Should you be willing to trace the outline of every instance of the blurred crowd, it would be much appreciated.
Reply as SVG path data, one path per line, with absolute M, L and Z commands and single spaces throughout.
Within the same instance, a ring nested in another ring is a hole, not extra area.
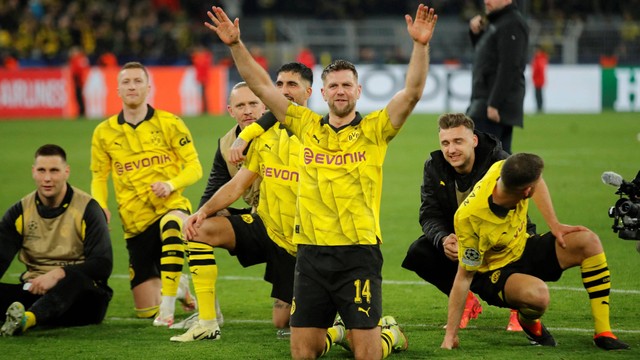
M 91 64 L 106 66 L 131 60 L 141 60 L 150 65 L 183 65 L 191 62 L 191 55 L 195 48 L 210 46 L 214 41 L 212 36 L 201 24 L 207 20 L 206 11 L 213 5 L 223 6 L 232 17 L 239 16 L 247 18 L 285 16 L 339 19 L 356 19 L 407 13 L 416 7 L 418 0 L 334 0 L 330 1 L 314 0 L 233 0 L 211 1 L 189 0 L 1 0 L 0 5 L 0 54 L 4 67 L 56 65 L 68 62 L 71 49 L 79 49 L 86 54 Z M 625 21 L 619 32 L 620 39 L 629 44 L 636 44 L 640 38 L 640 0 L 517 0 L 522 11 L 529 19 L 556 21 L 594 17 L 615 17 Z M 475 14 L 482 12 L 483 4 L 482 0 L 434 0 L 426 2 L 435 8 L 440 16 L 459 17 L 461 22 L 465 22 Z M 636 51 L 621 43 L 619 52 Z M 213 61 L 229 61 L 224 58 Z

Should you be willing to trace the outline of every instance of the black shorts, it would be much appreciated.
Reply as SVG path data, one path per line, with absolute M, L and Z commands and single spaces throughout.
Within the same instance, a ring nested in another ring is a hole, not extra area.
M 555 248 L 556 244 L 556 237 L 549 232 L 542 235 L 534 235 L 528 239 L 523 253 L 520 259 L 505 266 L 499 269 L 483 273 L 476 273 L 471 285 L 471 291 L 478 294 L 481 298 L 491 305 L 512 308 L 503 298 L 500 294 L 504 294 L 504 286 L 509 276 L 515 273 L 519 273 L 534 276 L 542 280 L 551 282 L 559 280 L 563 271 L 558 261 Z
M 162 253 L 162 245 L 160 223 L 163 217 L 161 217 L 149 226 L 141 233 L 133 237 L 126 239 L 126 245 L 129 255 L 129 271 L 130 287 L 132 288 L 152 278 L 161 278 L 160 267 L 160 260 Z M 178 209 L 188 215 L 189 211 Z
M 130 287 L 132 288 L 152 278 L 160 278 L 160 259 L 162 251 L 162 246 L 160 230 L 160 222 L 162 218 L 160 218 L 149 226 L 141 233 L 133 237 L 126 239 L 126 245 L 129 255 L 129 273 Z
M 228 252 L 232 255 L 236 256 L 243 267 L 247 267 L 262 263 L 266 263 L 264 279 L 272 284 L 271 297 L 281 300 L 287 303 L 291 304 L 293 296 L 293 291 L 294 275 L 296 258 L 274 242 L 268 235 L 263 222 L 259 216 L 255 214 L 232 215 L 227 217 L 231 223 L 235 234 L 236 240 L 235 250 Z
M 382 279 L 381 272 L 383 260 L 379 245 L 326 246 L 299 245 L 298 248 L 294 287 L 294 301 L 292 305 L 291 326 L 301 327 L 327 328 L 332 326 L 336 313 L 340 314 L 347 328 L 352 329 L 370 329 L 377 326 L 382 315 Z

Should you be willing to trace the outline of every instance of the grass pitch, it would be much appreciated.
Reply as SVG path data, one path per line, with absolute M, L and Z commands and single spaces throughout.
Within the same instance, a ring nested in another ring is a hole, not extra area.
M 564 223 L 585 225 L 598 233 L 604 245 L 612 275 L 611 322 L 615 333 L 633 347 L 631 351 L 608 353 L 597 349 L 591 342 L 593 327 L 587 296 L 582 286 L 578 269 L 569 269 L 558 283 L 551 283 L 551 305 L 543 320 L 558 342 L 557 348 L 530 347 L 522 333 L 506 333 L 508 310 L 483 305 L 484 313 L 460 334 L 462 348 L 451 352 L 438 349 L 444 334 L 442 327 L 446 322 L 447 297 L 400 266 L 407 248 L 419 235 L 418 213 L 423 164 L 430 152 L 438 148 L 436 114 L 413 115 L 400 134 L 391 144 L 386 161 L 381 216 L 385 258 L 383 291 L 385 313 L 394 315 L 405 329 L 410 344 L 408 352 L 391 355 L 395 358 L 490 359 L 534 358 L 545 359 L 640 359 L 640 311 L 637 305 L 640 299 L 640 255 L 635 250 L 635 242 L 620 240 L 611 230 L 612 220 L 608 218 L 606 210 L 616 202 L 615 188 L 601 184 L 600 175 L 605 171 L 615 171 L 630 181 L 640 169 L 640 124 L 637 114 L 606 113 L 595 115 L 531 115 L 525 121 L 526 129 L 515 129 L 513 149 L 517 152 L 535 152 L 546 161 L 545 178 L 551 192 L 559 219 Z M 127 256 L 119 220 L 115 215 L 111 227 L 115 264 L 110 284 L 115 292 L 105 323 L 97 326 L 51 330 L 36 327 L 22 337 L 0 338 L 0 358 L 156 359 L 160 358 L 197 359 L 289 359 L 289 341 L 276 339 L 276 333 L 271 323 L 270 287 L 262 280 L 263 266 L 244 269 L 224 250 L 216 251 L 219 267 L 218 293 L 225 319 L 221 340 L 181 344 L 169 342 L 169 337 L 180 332 L 151 326 L 151 321 L 135 319 L 127 275 Z M 36 120 L 30 121 L 0 121 L 0 185 L 0 208 L 2 212 L 35 187 L 29 171 L 35 149 L 45 143 L 57 143 L 67 150 L 71 171 L 70 183 L 90 191 L 90 138 L 97 121 Z M 185 119 L 199 151 L 205 177 L 185 191 L 193 204 L 197 204 L 205 185 L 219 138 L 234 124 L 230 117 L 197 117 Z M 1 280 L 15 283 L 23 265 L 15 261 Z M 330 359 L 350 358 L 349 353 L 336 346 L 326 357 Z M 533 204 L 532 216 L 542 232 L 547 229 Z M 111 213 L 116 214 L 116 206 L 112 198 L 110 204 Z M 178 310 L 177 317 L 187 316 Z

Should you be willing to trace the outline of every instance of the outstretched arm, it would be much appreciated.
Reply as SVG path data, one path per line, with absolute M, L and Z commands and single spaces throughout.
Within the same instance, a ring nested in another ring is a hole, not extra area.
M 533 194 L 532 198 L 548 226 L 551 232 L 556 238 L 557 243 L 563 248 L 566 248 L 566 244 L 563 236 L 572 232 L 587 230 L 587 228 L 583 226 L 573 226 L 560 223 L 556 216 L 549 191 L 544 179 L 541 177 Z
M 387 111 L 389 114 L 392 126 L 397 129 L 403 125 L 422 95 L 425 85 L 429 67 L 429 42 L 432 38 L 438 16 L 434 14 L 434 8 L 429 9 L 426 5 L 420 4 L 414 21 L 409 14 L 404 16 L 407 24 L 407 30 L 413 41 L 413 49 L 407 71 L 405 83 L 405 88 L 399 91 L 392 99 L 387 106 Z
M 221 187 L 215 193 L 209 200 L 200 207 L 200 209 L 186 219 L 184 223 L 183 230 L 186 236 L 187 240 L 193 239 L 197 235 L 198 229 L 202 223 L 208 216 L 212 215 L 221 210 L 226 208 L 239 198 L 242 194 L 255 180 L 259 175 L 245 168 L 241 168 L 235 176 L 228 182 Z
M 441 345 L 441 348 L 450 350 L 459 347 L 458 327 L 463 314 L 467 294 L 474 276 L 475 272 L 471 272 L 459 266 L 449 298 L 448 307 L 448 316 L 445 337 Z
M 222 42 L 226 44 L 229 48 L 237 68 L 241 76 L 247 83 L 250 89 L 257 95 L 276 117 L 280 121 L 284 120 L 289 103 L 289 101 L 280 93 L 272 82 L 269 75 L 253 58 L 246 47 L 242 42 L 240 38 L 239 19 L 237 18 L 232 22 L 220 7 L 213 6 L 212 11 L 206 12 L 213 23 L 205 22 L 205 26 L 216 33 Z

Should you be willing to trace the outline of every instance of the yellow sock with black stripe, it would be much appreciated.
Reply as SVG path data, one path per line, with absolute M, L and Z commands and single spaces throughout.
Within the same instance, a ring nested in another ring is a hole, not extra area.
M 214 248 L 207 244 L 193 241 L 189 241 L 188 245 L 189 255 L 189 265 L 199 310 L 199 320 L 216 320 L 215 299 L 215 288 L 218 274 L 218 270 L 214 254 Z
M 151 306 L 153 307 L 143 308 L 135 308 L 136 316 L 138 318 L 142 318 L 146 319 L 155 317 L 157 314 L 159 310 L 159 306 Z
M 606 254 L 602 253 L 590 257 L 584 260 L 581 265 L 582 282 L 589 295 L 592 313 L 595 324 L 595 333 L 610 332 L 611 330 L 609 316 L 610 275 L 605 255 Z
M 344 335 L 341 331 L 337 326 L 332 326 L 334 327 L 328 328 L 325 338 L 325 345 L 320 357 L 324 356 L 325 354 L 329 352 L 335 342 L 340 341 Z
M 162 217 L 160 224 L 162 247 L 161 264 L 160 271 L 161 269 L 162 296 L 176 297 L 177 292 L 184 261 L 184 255 L 185 247 L 183 242 L 182 227 L 182 220 L 179 216 L 172 214 L 168 214 Z
M 389 357 L 388 356 L 392 353 L 393 349 L 393 345 L 396 343 L 396 339 L 398 335 L 394 333 L 391 329 L 382 329 L 381 333 L 382 359 Z

